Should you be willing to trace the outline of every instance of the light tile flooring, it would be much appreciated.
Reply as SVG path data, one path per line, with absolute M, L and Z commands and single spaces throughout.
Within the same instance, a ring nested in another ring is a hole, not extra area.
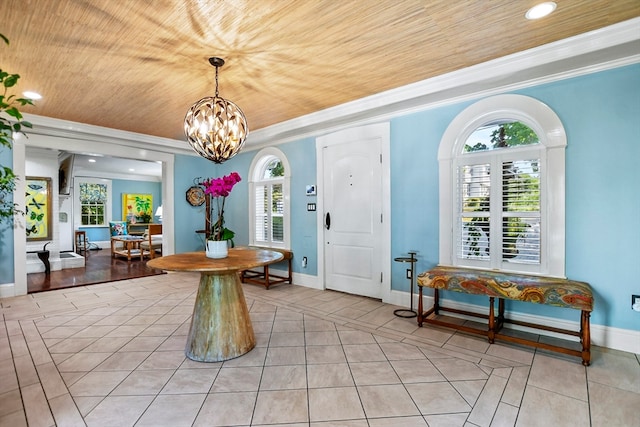
M 426 325 L 418 329 L 415 320 L 394 317 L 394 307 L 368 298 L 283 284 L 268 290 L 252 285 L 243 286 L 259 345 L 245 356 L 219 363 L 198 363 L 185 358 L 184 347 L 199 276 L 189 273 L 171 273 L 163 275 L 4 299 L 0 299 L 0 426 L 286 426 L 361 427 L 404 426 L 638 426 L 640 403 L 640 371 L 638 355 L 594 348 L 592 366 L 585 369 L 577 358 L 512 345 L 488 344 L 484 339 Z

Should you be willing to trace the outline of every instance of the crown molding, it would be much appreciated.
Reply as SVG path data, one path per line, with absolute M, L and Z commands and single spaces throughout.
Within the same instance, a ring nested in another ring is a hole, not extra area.
M 375 121 L 387 120 L 401 115 L 506 92 L 632 64 L 640 62 L 640 17 L 620 23 L 462 69 L 310 114 L 254 131 L 247 139 L 247 145 L 253 149 L 334 131 L 350 126 L 356 126 Z
M 99 142 L 141 149 L 147 149 L 172 154 L 197 155 L 194 151 L 183 141 L 149 135 L 82 123 L 31 114 L 24 114 L 24 119 L 32 124 L 33 128 L 29 130 L 28 134 L 60 137 L 68 139 L 91 142 Z
M 343 104 L 253 131 L 248 135 L 244 150 L 249 151 L 372 122 L 386 120 L 402 115 L 475 99 L 615 68 L 640 62 L 640 17 L 620 23 L 445 74 Z M 25 114 L 25 119 L 33 123 L 33 129 L 28 133 L 55 136 L 91 142 L 100 142 L 176 154 L 195 156 L 194 151 L 183 141 L 29 114 Z

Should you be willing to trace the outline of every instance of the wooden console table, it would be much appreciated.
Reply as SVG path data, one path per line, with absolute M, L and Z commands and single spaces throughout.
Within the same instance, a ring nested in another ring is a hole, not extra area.
M 147 266 L 163 270 L 200 272 L 201 276 L 185 350 L 186 356 L 194 361 L 213 362 L 223 361 L 243 355 L 255 347 L 255 337 L 238 272 L 244 270 L 282 260 L 283 254 L 269 250 L 257 250 L 245 248 L 231 248 L 227 258 L 219 259 L 206 258 L 205 252 L 191 252 L 161 257 L 149 260 Z

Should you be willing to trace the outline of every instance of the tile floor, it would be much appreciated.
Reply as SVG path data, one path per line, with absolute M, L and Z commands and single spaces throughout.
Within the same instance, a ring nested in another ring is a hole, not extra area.
M 330 427 L 447 426 L 637 426 L 640 403 L 640 356 L 595 347 L 592 365 L 585 369 L 577 358 L 506 344 L 487 344 L 484 339 L 430 326 L 418 328 L 414 319 L 402 319 L 393 315 L 395 307 L 367 298 L 289 285 L 274 286 L 268 291 L 253 285 L 243 285 L 258 343 L 256 348 L 242 357 L 219 363 L 198 363 L 185 358 L 184 347 L 199 276 L 189 273 L 171 273 L 164 275 L 0 299 L 0 426 L 316 426 Z

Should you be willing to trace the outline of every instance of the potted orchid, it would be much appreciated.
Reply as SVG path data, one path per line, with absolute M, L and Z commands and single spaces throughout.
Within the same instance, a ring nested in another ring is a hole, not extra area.
M 207 227 L 210 231 L 207 243 L 207 257 L 214 258 L 223 258 L 227 256 L 228 250 L 228 241 L 233 245 L 233 238 L 235 234 L 233 231 L 225 227 L 224 210 L 226 198 L 231 192 L 235 185 L 242 180 L 240 176 L 237 172 L 233 172 L 223 177 L 212 179 L 208 179 L 204 182 L 205 194 L 211 198 L 211 202 L 209 206 L 209 213 Z

